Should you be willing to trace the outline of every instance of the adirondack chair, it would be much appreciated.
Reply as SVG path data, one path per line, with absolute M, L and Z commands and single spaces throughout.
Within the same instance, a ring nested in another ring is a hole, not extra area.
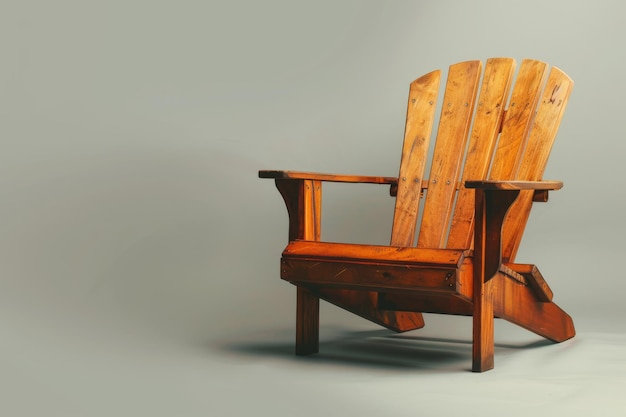
M 319 298 L 399 333 L 420 328 L 424 325 L 422 312 L 473 316 L 472 370 L 479 373 L 494 367 L 494 318 L 502 318 L 555 342 L 567 340 L 575 335 L 573 319 L 552 301 L 553 294 L 536 265 L 514 262 L 533 202 L 548 200 L 548 191 L 560 189 L 562 182 L 541 180 L 573 83 L 563 71 L 536 60 L 523 60 L 515 78 L 515 60 L 508 58 L 491 58 L 484 64 L 478 60 L 458 63 L 449 67 L 429 176 L 424 176 L 442 71 L 435 70 L 410 83 L 404 140 L 398 177 L 341 175 L 288 171 L 259 170 L 259 177 L 273 179 L 286 204 L 289 217 L 289 242 L 282 254 L 280 269 L 281 278 L 297 286 L 296 355 L 306 355 L 319 352 Z M 396 199 L 390 246 L 328 242 L 321 241 L 321 210 L 322 182 L 387 184 Z

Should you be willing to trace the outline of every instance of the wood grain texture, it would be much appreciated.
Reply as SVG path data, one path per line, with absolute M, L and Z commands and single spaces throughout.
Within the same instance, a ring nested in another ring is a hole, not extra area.
M 415 238 L 415 232 L 420 200 L 423 189 L 422 185 L 428 150 L 435 113 L 438 90 L 441 74 L 439 70 L 425 75 L 412 82 L 410 86 L 404 137 L 399 175 L 396 194 L 397 194 L 391 236 L 391 246 L 412 246 Z
M 444 267 L 440 268 L 407 264 L 403 265 L 397 264 L 363 261 L 359 263 L 319 258 L 294 258 L 284 257 L 281 261 L 281 278 L 294 284 L 312 286 L 324 286 L 338 288 L 383 291 L 414 291 L 441 292 L 460 292 L 462 283 L 458 279 L 458 270 L 450 267 Z
M 276 185 L 283 197 L 288 210 L 290 219 L 289 238 L 294 239 L 319 240 L 321 236 L 321 182 L 313 180 L 300 180 L 294 181 L 276 180 Z M 309 355 L 317 352 L 319 348 L 319 298 L 305 288 L 297 288 L 296 326 L 296 355 Z
M 515 66 L 515 60 L 508 58 L 492 58 L 487 61 L 484 74 L 464 164 L 461 183 L 470 180 L 477 180 L 486 179 L 490 167 L 491 161 L 502 123 L 506 102 L 513 77 Z M 474 191 L 462 187 L 459 191 L 457 196 L 446 247 L 451 248 L 469 248 L 472 243 L 474 214 Z
M 524 151 L 516 178 L 518 180 L 536 181 L 542 179 L 552 147 L 573 87 L 573 81 L 560 69 L 553 67 L 550 73 L 541 98 Z M 503 256 L 506 261 L 513 262 L 517 253 L 530 213 L 533 200 L 533 193 L 529 191 L 523 191 L 516 203 L 511 209 L 503 230 Z
M 572 338 L 576 334 L 572 318 L 553 302 L 546 302 L 538 300 L 532 288 L 520 284 L 501 276 L 494 278 L 494 287 L 493 300 L 495 316 L 499 317 L 555 342 L 561 342 Z
M 479 269 L 483 280 L 490 280 L 498 271 L 502 262 L 502 241 L 501 232 L 503 223 L 506 215 L 511 206 L 518 197 L 520 192 L 519 190 L 487 190 L 477 189 L 475 197 L 476 217 L 474 239 L 474 261 L 475 267 Z M 476 269 L 474 272 L 476 280 Z
M 417 243 L 417 247 L 438 248 L 444 247 L 450 220 L 450 216 L 456 192 L 456 184 L 458 180 L 463 155 L 469 132 L 482 66 L 481 61 L 468 61 L 450 66 L 445 91 L 435 147 L 432 160 L 429 179 L 430 183 L 425 200 L 423 217 Z
M 278 179 L 276 182 L 276 186 L 283 198 L 289 215 L 289 240 L 301 239 L 310 240 L 319 240 L 321 236 L 321 182 L 309 180 L 297 180 L 297 181 Z
M 502 123 L 502 131 L 500 135 L 488 178 L 495 180 L 503 180 L 520 179 L 516 176 L 522 156 L 522 152 L 528 137 L 533 119 L 541 94 L 547 72 L 547 64 L 541 61 L 525 59 L 522 63 Z
M 537 267 L 531 264 L 518 264 L 504 263 L 502 267 L 508 268 L 523 276 L 525 284 L 533 290 L 538 301 L 549 302 L 553 300 L 553 292 Z
M 348 244 L 332 242 L 314 242 L 297 240 L 289 243 L 283 252 L 283 257 L 292 258 L 315 258 L 349 260 L 357 262 L 371 260 L 404 265 L 408 263 L 426 266 L 438 266 L 456 268 L 460 267 L 465 257 L 470 255 L 470 251 L 464 250 L 436 249 L 358 244 Z
M 575 334 L 572 318 L 553 302 L 553 292 L 536 265 L 513 263 L 533 201 L 548 201 L 548 192 L 562 188 L 563 182 L 541 179 L 573 84 L 563 72 L 537 60 L 524 60 L 514 81 L 515 61 L 509 58 L 494 58 L 486 61 L 484 75 L 481 61 L 468 61 L 452 65 L 448 72 L 428 178 L 424 178 L 428 157 L 441 71 L 434 71 L 411 82 L 399 177 L 390 177 L 267 170 L 259 171 L 259 177 L 273 179 L 285 201 L 289 216 L 289 243 L 282 253 L 280 277 L 297 286 L 296 351 L 300 356 L 317 352 L 319 344 L 319 300 L 323 299 L 357 315 L 395 331 L 413 330 L 424 326 L 422 312 L 473 316 L 472 371 L 483 372 L 494 367 L 494 317 L 500 317 L 556 342 L 572 338 Z M 322 182 L 389 184 L 391 194 L 396 196 L 390 246 L 321 241 Z
M 397 178 L 393 177 L 370 176 L 356 175 L 337 174 L 319 173 L 296 171 L 266 170 L 260 170 L 258 174 L 259 178 L 302 180 L 310 180 L 332 182 L 361 183 L 384 184 L 393 184 L 397 183 Z
M 472 368 L 472 372 L 483 372 L 494 368 L 494 307 L 493 303 L 494 281 L 490 280 L 486 282 L 480 277 L 475 276 L 474 282 L 473 315 Z
M 319 348 L 319 298 L 306 288 L 297 287 L 296 320 L 296 355 L 310 355 L 318 352 Z

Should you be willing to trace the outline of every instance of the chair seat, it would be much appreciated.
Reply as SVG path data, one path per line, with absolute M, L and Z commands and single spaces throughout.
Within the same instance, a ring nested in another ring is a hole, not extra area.
M 472 259 L 470 250 L 433 249 L 322 242 L 297 240 L 290 242 L 283 252 L 281 263 L 281 278 L 292 283 L 313 286 L 319 285 L 350 289 L 375 290 L 392 293 L 397 291 L 408 292 L 448 293 L 453 292 L 471 298 L 472 283 L 471 278 Z

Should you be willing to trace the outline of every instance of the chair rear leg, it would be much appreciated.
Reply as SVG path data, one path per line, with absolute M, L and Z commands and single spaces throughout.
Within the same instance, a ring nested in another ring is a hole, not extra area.
M 297 287 L 297 302 L 296 325 L 296 355 L 309 355 L 319 352 L 319 298 L 313 294 L 310 290 L 302 287 Z
M 529 287 L 521 285 L 503 277 L 499 277 L 494 292 L 494 312 L 496 316 L 518 325 L 543 337 L 555 342 L 561 342 L 574 337 L 576 333 L 572 318 L 555 303 L 542 301 L 538 299 L 534 291 Z

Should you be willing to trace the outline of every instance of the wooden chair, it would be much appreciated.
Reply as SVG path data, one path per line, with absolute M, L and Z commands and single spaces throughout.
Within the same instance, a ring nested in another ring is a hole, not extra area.
M 473 371 L 481 372 L 493 368 L 494 346 L 494 317 L 505 319 L 555 342 L 567 340 L 575 335 L 572 318 L 552 302 L 553 294 L 535 265 L 515 263 L 515 258 L 533 202 L 548 200 L 548 191 L 560 189 L 562 182 L 541 180 L 573 83 L 563 71 L 536 60 L 523 60 L 513 84 L 516 63 L 511 58 L 492 58 L 484 66 L 479 60 L 457 63 L 449 67 L 429 176 L 424 176 L 441 75 L 440 69 L 411 82 L 399 177 L 385 177 L 322 174 L 290 171 L 259 171 L 259 178 L 273 178 L 286 204 L 289 216 L 289 242 L 282 255 L 280 277 L 297 286 L 296 355 L 317 353 L 319 342 L 319 298 L 327 301 L 399 333 L 424 326 L 422 312 L 473 316 Z M 390 246 L 321 242 L 321 186 L 324 181 L 352 183 L 388 184 L 396 200 Z

